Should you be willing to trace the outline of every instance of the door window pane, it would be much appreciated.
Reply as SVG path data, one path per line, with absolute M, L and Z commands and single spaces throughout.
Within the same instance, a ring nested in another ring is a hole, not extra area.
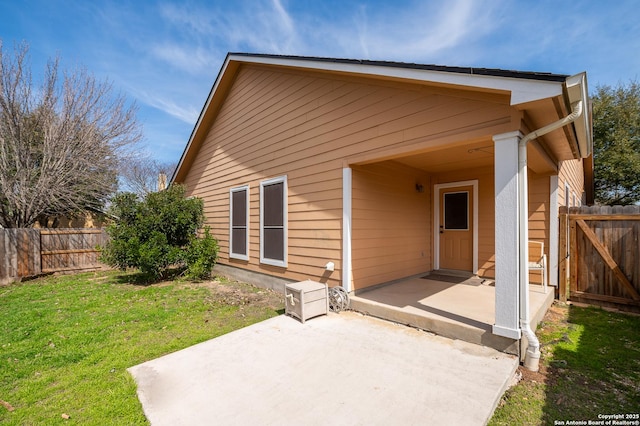
M 444 195 L 444 228 L 447 230 L 468 230 L 469 228 L 468 224 L 469 202 L 469 193 L 465 191 L 466 192 L 446 193 Z

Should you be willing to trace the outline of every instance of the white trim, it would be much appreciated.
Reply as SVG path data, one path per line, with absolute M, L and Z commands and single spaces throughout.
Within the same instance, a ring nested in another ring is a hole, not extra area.
M 517 131 L 493 136 L 494 146 L 494 172 L 495 210 L 494 215 L 495 231 L 495 320 L 492 330 L 493 334 L 511 338 L 519 339 L 521 334 L 519 322 L 520 311 L 519 268 L 518 176 L 518 144 L 523 135 Z
M 564 82 L 557 82 L 518 78 L 428 70 L 415 68 L 393 67 L 369 64 L 314 60 L 313 58 L 298 58 L 230 55 L 228 59 L 232 61 L 273 65 L 309 69 L 315 69 L 335 72 L 411 80 L 430 83 L 434 83 L 507 92 L 511 94 L 511 105 L 515 105 L 562 95 Z
M 472 273 L 477 275 L 478 269 L 478 179 L 447 183 L 434 185 L 434 232 L 434 269 L 440 269 L 439 224 L 440 226 L 440 190 L 443 189 L 455 187 L 472 186 L 473 192 L 473 250 Z
M 342 259 L 342 287 L 348 292 L 352 291 L 352 232 L 352 169 L 346 166 L 343 170 L 342 194 L 343 204 L 343 208 Z
M 518 328 L 511 328 L 500 326 L 494 324 L 492 327 L 492 333 L 496 335 L 505 337 L 510 338 L 515 340 L 519 340 L 522 336 L 521 330 Z
M 592 117 L 591 108 L 587 107 L 590 103 L 589 102 L 587 78 L 586 71 L 569 77 L 565 80 L 566 96 L 569 106 L 581 101 L 584 108 L 584 111 L 578 119 L 573 122 L 573 126 L 575 130 L 576 135 L 581 158 L 586 158 L 592 154 L 593 148 L 592 121 Z
M 250 221 L 249 208 L 249 195 L 250 189 L 248 184 L 240 187 L 231 188 L 229 192 L 230 202 L 229 215 L 229 257 L 234 259 L 245 260 L 249 260 L 249 232 L 250 226 L 249 219 Z M 245 210 L 246 218 L 246 243 L 245 241 L 246 253 L 244 255 L 233 252 L 233 240 L 232 236 L 233 224 L 233 192 L 246 191 L 246 206 Z
M 559 210 L 558 193 L 559 187 L 558 180 L 558 175 L 552 175 L 550 178 L 550 191 L 549 242 L 549 269 L 548 273 L 549 284 L 554 287 L 558 285 L 559 245 Z
M 260 182 L 260 263 L 274 266 L 287 267 L 288 251 L 288 192 L 287 175 L 282 176 L 266 180 Z M 278 183 L 283 183 L 283 256 L 283 260 L 264 258 L 264 230 L 263 226 L 264 222 L 263 212 L 264 206 L 264 186 Z

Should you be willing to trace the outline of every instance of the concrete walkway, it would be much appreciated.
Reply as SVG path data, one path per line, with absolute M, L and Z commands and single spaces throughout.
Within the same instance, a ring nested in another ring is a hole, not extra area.
M 481 425 L 487 422 L 518 365 L 517 358 L 489 348 L 442 337 L 351 312 L 313 318 L 303 324 L 287 316 L 279 316 L 129 369 L 138 384 L 138 395 L 146 415 L 153 425 L 397 425 L 452 424 Z

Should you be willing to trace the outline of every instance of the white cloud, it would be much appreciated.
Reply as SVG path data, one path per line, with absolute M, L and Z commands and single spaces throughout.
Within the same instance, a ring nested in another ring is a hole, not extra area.
M 297 32 L 297 23 L 287 10 L 280 0 L 271 0 L 267 2 L 263 1 L 252 2 L 251 6 L 220 15 L 215 21 L 216 35 L 222 44 L 228 46 L 229 50 L 239 50 L 263 53 L 292 54 L 300 50 L 301 40 Z
M 472 41 L 493 29 L 491 14 L 492 8 L 480 1 L 468 0 L 457 0 L 444 3 L 428 4 L 417 3 L 406 9 L 385 9 L 381 10 L 361 9 L 355 16 L 356 25 L 351 28 L 345 26 L 333 30 L 333 38 L 351 53 L 360 53 L 371 59 L 389 59 L 413 61 L 419 61 L 432 58 L 441 53 Z M 356 52 L 344 40 L 359 40 L 358 46 L 362 52 Z
M 145 63 L 144 68 L 148 70 L 169 65 L 179 73 L 188 73 L 204 87 L 210 88 L 224 51 L 243 51 L 266 53 L 398 60 L 419 62 L 432 59 L 468 42 L 472 38 L 491 30 L 491 9 L 475 0 L 457 0 L 444 6 L 413 3 L 408 8 L 356 6 L 347 6 L 334 14 L 334 20 L 316 16 L 313 10 L 291 12 L 283 0 L 265 0 L 243 4 L 224 10 L 219 4 L 205 7 L 165 4 L 160 8 L 160 15 L 169 28 L 168 33 L 179 28 L 187 28 L 188 36 L 161 38 L 153 41 L 148 50 L 151 62 Z M 132 91 L 141 102 L 190 124 L 196 121 L 201 105 L 192 103 L 198 98 L 189 93 L 195 85 L 173 79 L 171 88 L 158 87 L 157 82 L 146 82 L 143 72 L 135 80 Z
M 165 43 L 161 44 L 157 44 L 151 47 L 151 52 L 156 58 L 169 64 L 174 67 L 192 74 L 196 74 L 204 70 L 208 70 L 216 61 L 211 51 L 202 46 L 191 47 L 172 43 Z
M 188 124 L 193 125 L 197 119 L 200 111 L 200 107 L 195 107 L 194 105 L 182 106 L 171 100 L 159 94 L 153 95 L 147 92 L 134 89 L 132 89 L 137 99 L 146 104 L 180 120 Z
M 194 33 L 206 35 L 211 34 L 214 30 L 212 18 L 205 8 L 198 8 L 185 4 L 163 3 L 160 7 L 160 13 L 162 18 L 173 25 L 180 28 L 189 30 Z
M 279 0 L 272 0 L 272 6 L 273 4 L 275 14 L 279 18 L 278 21 L 282 26 L 285 32 L 292 35 L 295 31 L 294 24 L 290 16 Z
M 66 64 L 81 63 L 101 78 L 109 78 L 137 99 L 148 122 L 155 126 L 154 143 L 161 144 L 188 136 L 227 51 L 371 59 L 568 73 L 587 71 L 592 89 L 597 83 L 612 84 L 638 77 L 640 44 L 640 25 L 635 13 L 637 0 L 620 0 L 616 2 L 581 2 L 485 0 L 310 0 L 159 0 L 155 2 L 56 2 L 55 7 L 45 1 L 25 15 L 22 9 L 0 1 L 0 14 L 7 24 L 3 34 L 6 40 L 25 39 L 31 42 L 35 65 L 41 68 L 38 57 L 54 56 L 58 51 Z M 178 130 L 168 131 L 174 125 Z
M 369 58 L 370 56 L 367 39 L 368 39 L 368 28 L 366 16 L 367 12 L 367 7 L 363 5 L 358 8 L 355 14 L 354 19 L 357 33 L 358 37 L 357 38 L 359 46 L 364 55 L 364 58 Z

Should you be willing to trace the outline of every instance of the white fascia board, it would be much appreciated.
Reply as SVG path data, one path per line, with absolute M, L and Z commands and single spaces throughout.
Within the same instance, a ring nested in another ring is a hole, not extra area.
M 242 62 L 321 70 L 365 75 L 404 79 L 465 87 L 487 89 L 507 92 L 511 93 L 511 106 L 547 98 L 562 95 L 563 83 L 549 81 L 459 73 L 427 70 L 411 68 L 392 67 L 367 64 L 324 61 L 318 61 L 311 59 L 305 59 L 270 57 L 257 57 L 237 55 L 231 55 L 230 59 Z
M 593 143 L 592 139 L 591 110 L 589 103 L 587 79 L 586 72 L 584 72 L 568 77 L 565 82 L 566 92 L 569 104 L 572 105 L 578 101 L 582 101 L 583 109 L 583 113 L 573 124 L 576 131 L 576 136 L 578 141 L 578 145 L 581 157 L 585 158 L 591 155 Z

